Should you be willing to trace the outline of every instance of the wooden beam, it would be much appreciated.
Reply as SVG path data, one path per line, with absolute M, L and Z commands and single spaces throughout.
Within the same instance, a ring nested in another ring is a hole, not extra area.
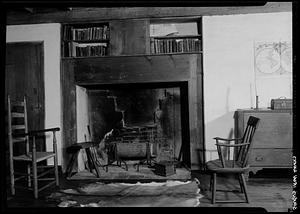
M 190 73 L 191 65 L 200 54 L 179 54 L 177 55 L 168 55 L 154 56 L 156 55 L 148 56 L 147 55 L 141 56 L 132 56 L 110 57 L 100 57 L 76 59 L 74 66 L 74 70 L 75 84 L 81 85 L 102 84 L 134 83 L 158 82 L 181 81 L 187 81 L 190 77 Z
M 62 171 L 64 172 L 66 168 L 69 159 L 69 155 L 66 150 L 67 147 L 77 142 L 77 135 L 76 102 L 76 88 L 74 80 L 74 74 L 73 67 L 74 69 L 73 61 L 65 61 L 62 65 L 61 79 L 62 93 L 62 116 L 63 120 L 62 135 L 63 138 L 62 143 Z
M 74 7 L 69 11 L 61 11 L 45 13 L 23 14 L 11 11 L 7 13 L 7 25 L 27 24 L 48 23 L 73 23 L 86 22 L 90 21 L 93 22 L 109 20 L 132 19 L 149 19 L 179 17 L 193 17 L 217 15 L 245 14 L 258 13 L 285 12 L 292 12 L 292 2 L 269 2 L 265 5 L 261 6 L 244 6 L 202 7 L 124 7 L 115 7 L 105 8 L 95 7 L 89 8 L 85 7 L 78 8 Z

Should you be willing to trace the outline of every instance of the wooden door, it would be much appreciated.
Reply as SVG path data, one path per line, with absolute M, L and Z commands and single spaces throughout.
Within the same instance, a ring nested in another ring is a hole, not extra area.
M 45 114 L 44 95 L 44 71 L 43 66 L 44 62 L 43 57 L 43 42 L 27 42 L 25 43 L 10 43 L 6 44 L 6 60 L 5 83 L 5 106 L 7 106 L 7 95 L 10 95 L 11 99 L 22 100 L 25 95 L 27 98 L 28 124 L 29 131 L 30 130 L 44 129 Z M 37 144 L 37 149 L 45 150 L 45 143 L 43 139 L 43 142 Z

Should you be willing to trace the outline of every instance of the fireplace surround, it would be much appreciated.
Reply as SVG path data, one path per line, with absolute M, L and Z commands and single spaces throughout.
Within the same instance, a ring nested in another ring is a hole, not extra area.
M 101 161 L 110 164 L 117 160 L 121 166 L 121 160 L 145 160 L 148 164 L 158 162 L 176 162 L 188 168 L 190 167 L 190 153 L 188 121 L 181 118 L 188 118 L 187 104 L 187 84 L 183 82 L 171 82 L 166 83 L 122 84 L 100 85 L 94 85 L 84 86 L 86 98 L 83 98 L 87 104 L 86 112 L 81 110 L 79 105 L 76 110 L 81 112 L 82 115 L 88 115 L 87 119 L 82 122 L 88 121 L 90 129 L 90 139 L 95 142 L 103 143 L 106 145 L 100 147 L 107 151 L 106 157 L 109 159 Z M 109 139 L 104 139 L 109 132 Z M 78 118 L 82 117 L 77 112 Z M 78 104 L 84 102 L 78 100 Z M 82 123 L 78 120 L 77 123 Z

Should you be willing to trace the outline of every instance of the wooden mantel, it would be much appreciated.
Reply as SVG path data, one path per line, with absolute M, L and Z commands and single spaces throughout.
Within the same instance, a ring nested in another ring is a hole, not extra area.
M 75 83 L 79 85 L 104 84 L 134 83 L 158 82 L 183 81 L 188 81 L 190 78 L 191 67 L 198 58 L 198 54 L 171 54 L 169 55 L 151 55 L 129 56 L 111 56 L 105 57 L 81 58 L 74 59 L 74 69 Z
M 178 17 L 193 17 L 219 15 L 244 14 L 259 13 L 284 12 L 292 12 L 292 2 L 268 2 L 262 6 L 215 6 L 209 7 L 205 6 L 201 7 L 138 7 L 116 7 L 72 7 L 72 10 L 59 10 L 55 12 L 41 13 L 19 13 L 15 11 L 9 11 L 7 14 L 7 25 L 29 24 L 48 23 L 73 23 L 93 21 L 93 22 L 109 20 L 132 19 L 148 19 Z

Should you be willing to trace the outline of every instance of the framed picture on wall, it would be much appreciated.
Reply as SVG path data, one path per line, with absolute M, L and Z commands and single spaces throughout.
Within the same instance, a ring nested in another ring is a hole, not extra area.
M 255 43 L 254 48 L 254 61 L 255 71 L 257 76 L 262 76 L 285 75 L 291 75 L 292 69 L 292 49 L 291 42 L 284 41 L 286 42 L 279 41 L 281 42 L 259 42 Z

